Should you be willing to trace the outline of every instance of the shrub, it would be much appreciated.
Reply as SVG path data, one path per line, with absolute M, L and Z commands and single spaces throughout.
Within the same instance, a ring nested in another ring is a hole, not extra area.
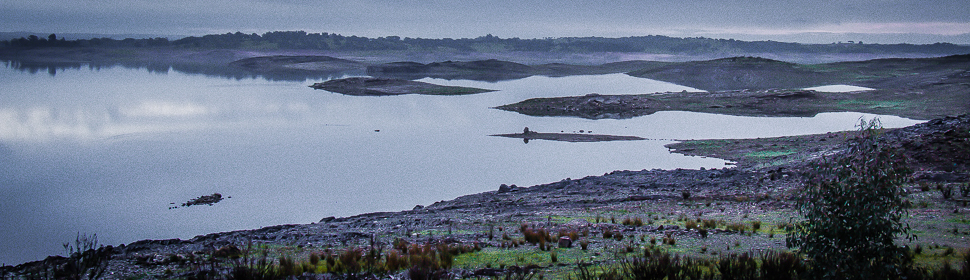
M 85 277 L 92 279 L 100 278 L 106 269 L 110 255 L 111 246 L 107 247 L 99 246 L 97 234 L 88 235 L 78 233 L 74 243 L 62 243 L 67 256 L 67 263 L 57 270 L 56 274 L 66 273 L 70 279 L 81 279 Z
M 747 253 L 743 253 L 739 255 L 733 254 L 720 258 L 717 263 L 718 270 L 721 274 L 721 279 L 727 280 L 736 279 L 756 279 L 758 269 L 757 266 L 756 260 Z
M 658 250 L 652 251 L 648 249 L 644 251 L 643 256 L 630 258 L 621 261 L 620 268 L 621 275 L 613 275 L 609 278 L 604 278 L 601 275 L 601 279 L 713 279 L 712 273 L 703 269 L 699 262 L 691 258 L 687 257 L 672 256 L 668 253 L 662 253 Z
M 787 237 L 788 245 L 799 248 L 807 257 L 813 260 L 814 270 L 823 278 L 852 279 L 866 279 L 885 278 L 889 275 L 896 275 L 909 264 L 908 253 L 894 245 L 895 236 L 902 234 L 911 241 L 916 237 L 908 234 L 909 226 L 901 221 L 906 212 L 901 199 L 902 190 L 901 186 L 911 172 L 906 166 L 905 158 L 893 148 L 879 141 L 879 122 L 875 119 L 870 122 L 860 121 L 860 137 L 849 142 L 848 147 L 843 153 L 815 165 L 814 173 L 810 175 L 798 205 L 799 213 L 805 217 Z
M 797 279 L 797 276 L 804 273 L 807 269 L 806 265 L 801 260 L 796 254 L 788 252 L 768 252 L 761 255 L 761 265 L 760 267 L 761 279 L 770 280 L 784 280 Z
M 731 223 L 726 226 L 726 229 L 730 231 L 734 231 L 738 232 L 742 234 L 746 231 L 747 227 L 748 226 L 742 223 L 734 222 L 736 223 Z
M 762 222 L 760 221 L 752 221 L 751 223 L 751 227 L 752 231 L 758 231 L 760 229 Z
M 716 228 L 717 226 L 717 221 L 712 219 L 705 219 L 701 222 L 703 226 L 703 227 L 709 229 Z
M 629 218 L 631 217 L 626 217 L 622 222 L 623 225 L 630 226 L 635 226 L 639 227 L 644 225 L 643 219 L 639 217 Z
M 663 243 L 666 244 L 673 246 L 677 245 L 676 244 L 676 239 L 671 235 L 673 234 L 668 233 L 663 239 Z
M 613 233 L 611 229 L 608 228 L 603 231 L 602 236 L 604 239 L 608 239 L 613 238 Z
M 541 228 L 537 229 L 530 228 L 526 227 L 522 227 L 522 232 L 524 236 L 525 241 L 531 244 L 544 243 L 544 242 L 551 241 L 551 237 L 546 229 Z
M 407 267 L 407 258 L 399 254 L 397 250 L 392 250 L 387 254 L 385 264 L 385 268 L 389 271 L 397 271 Z
M 685 224 L 685 228 L 689 230 L 692 229 L 697 229 L 698 227 L 698 223 L 692 220 L 687 220 Z
M 970 196 L 970 183 L 966 183 L 959 186 L 961 194 L 964 197 L 966 197 Z

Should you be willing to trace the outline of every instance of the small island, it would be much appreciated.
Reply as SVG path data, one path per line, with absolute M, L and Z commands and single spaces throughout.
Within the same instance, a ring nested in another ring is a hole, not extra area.
M 412 94 L 433 95 L 461 95 L 474 94 L 495 91 L 493 90 L 466 87 L 450 86 L 445 86 L 422 82 L 399 79 L 360 77 L 337 79 L 311 85 L 311 88 L 349 95 L 362 96 L 382 96 Z
M 572 142 L 594 142 L 617 141 L 624 141 L 645 140 L 644 138 L 633 136 L 604 135 L 598 134 L 574 133 L 542 133 L 530 130 L 527 126 L 522 133 L 504 134 L 489 135 L 492 136 L 515 138 L 521 138 L 527 144 L 531 140 L 539 139 L 544 140 Z

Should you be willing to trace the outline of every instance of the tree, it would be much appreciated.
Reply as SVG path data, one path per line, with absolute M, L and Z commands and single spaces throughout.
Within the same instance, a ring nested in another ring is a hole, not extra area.
M 891 279 L 903 273 L 910 261 L 906 251 L 896 245 L 894 239 L 901 235 L 911 241 L 917 236 L 908 234 L 910 227 L 901 220 L 908 213 L 901 198 L 902 186 L 911 174 L 901 153 L 880 139 L 881 125 L 877 118 L 868 122 L 862 119 L 859 125 L 860 135 L 851 141 L 847 150 L 831 159 L 817 165 L 814 174 L 810 176 L 799 202 L 799 212 L 805 217 L 787 237 L 789 246 L 796 246 L 813 261 L 813 269 L 819 278 L 828 279 Z

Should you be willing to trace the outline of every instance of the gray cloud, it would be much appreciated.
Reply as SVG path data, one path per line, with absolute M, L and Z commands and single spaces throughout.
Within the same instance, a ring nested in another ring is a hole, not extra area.
M 312 32 L 330 32 L 371 37 L 393 35 L 416 37 L 475 37 L 490 33 L 502 37 L 625 36 L 656 34 L 687 36 L 694 34 L 729 33 L 758 33 L 750 30 L 769 30 L 792 33 L 803 31 L 845 33 L 866 31 L 842 29 L 867 29 L 859 23 L 951 23 L 946 28 L 970 28 L 970 6 L 963 0 L 897 0 L 743 1 L 739 0 L 649 1 L 547 1 L 543 0 L 497 1 L 425 1 L 411 0 L 397 1 L 375 0 L 348 1 L 274 0 L 188 0 L 184 1 L 110 0 L 49 1 L 10 0 L 0 3 L 0 25 L 11 31 L 66 32 L 143 33 L 198 35 L 202 34 L 241 31 L 258 33 L 275 30 L 304 30 Z M 931 25 L 912 33 L 942 34 Z M 878 31 L 884 33 L 894 33 L 890 26 Z

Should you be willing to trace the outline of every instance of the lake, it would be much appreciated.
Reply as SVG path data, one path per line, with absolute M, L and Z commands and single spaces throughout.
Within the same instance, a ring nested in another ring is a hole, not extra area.
M 63 253 L 62 243 L 74 240 L 76 233 L 97 234 L 102 244 L 116 245 L 144 239 L 190 238 L 197 235 L 291 223 L 312 223 L 329 216 L 346 216 L 377 211 L 398 211 L 470 194 L 497 189 L 500 184 L 532 185 L 623 170 L 725 167 L 724 160 L 670 154 L 664 145 L 680 139 L 768 137 L 851 130 L 863 113 L 822 114 L 811 118 L 754 118 L 683 112 L 665 112 L 624 120 L 591 120 L 567 117 L 532 117 L 490 108 L 535 97 L 599 94 L 631 94 L 691 90 L 687 87 L 620 74 L 561 77 L 537 77 L 497 82 L 427 79 L 421 81 L 493 89 L 498 91 L 466 96 L 425 96 L 413 95 L 378 97 L 349 96 L 308 88 L 309 84 L 356 73 L 296 79 L 276 79 L 242 75 L 221 76 L 186 73 L 167 68 L 73 67 L 33 71 L 7 63 L 0 67 L 0 218 L 0 263 L 15 264 Z M 487 136 L 494 134 L 521 132 L 525 126 L 540 132 L 578 131 L 643 137 L 651 140 L 584 143 L 533 141 Z M 217 192 L 232 197 L 212 206 L 168 208 L 193 198 Z M 886 127 L 902 127 L 919 122 L 890 116 L 880 116 Z

